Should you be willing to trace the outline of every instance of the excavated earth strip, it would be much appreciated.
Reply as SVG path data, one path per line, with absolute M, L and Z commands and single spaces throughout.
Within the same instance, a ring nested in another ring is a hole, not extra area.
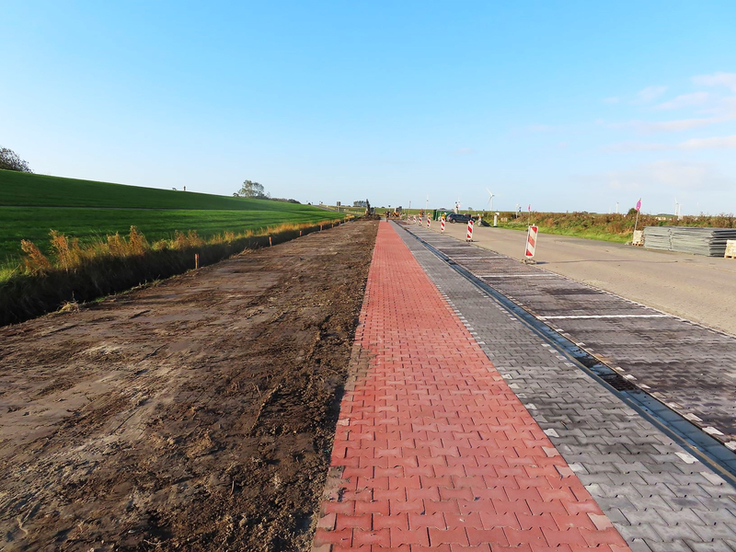
M 304 550 L 311 546 L 314 513 L 324 486 L 342 386 L 345 380 L 378 222 L 355 222 L 231 259 L 71 313 L 52 315 L 0 330 L 0 550 Z

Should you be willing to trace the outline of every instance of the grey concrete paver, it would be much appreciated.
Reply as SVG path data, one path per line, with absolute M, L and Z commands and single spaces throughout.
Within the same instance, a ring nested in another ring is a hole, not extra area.
M 406 232 L 399 232 L 404 241 L 453 308 L 463 316 L 482 348 L 605 512 L 633 550 L 731 550 L 731 533 L 736 521 L 736 498 L 731 487 L 618 398 L 562 356 L 493 299 L 460 276 Z M 427 232 L 433 243 L 446 238 Z M 447 243 L 465 255 L 469 249 Z
M 422 229 L 409 228 L 412 232 L 426 238 L 490 285 L 544 321 L 566 337 L 621 373 L 624 377 L 664 402 L 715 438 L 736 451 L 736 338 L 660 312 L 654 309 L 533 266 L 528 266 L 492 251 L 469 246 L 455 239 Z M 533 275 L 545 277 L 502 277 L 516 275 Z

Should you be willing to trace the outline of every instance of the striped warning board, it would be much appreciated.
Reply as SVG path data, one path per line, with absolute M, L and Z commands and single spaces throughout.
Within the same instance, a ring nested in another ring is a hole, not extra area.
M 427 227 L 429 230 L 431 222 L 431 218 L 429 214 L 427 214 Z
M 525 259 L 532 259 L 535 254 L 538 232 L 538 226 L 529 226 L 528 231 L 526 247 L 525 254 Z
M 445 230 L 445 217 L 446 216 L 442 215 L 441 220 L 441 232 L 443 233 Z
M 468 221 L 468 222 L 466 238 L 466 241 L 472 241 L 473 237 L 473 221 L 472 219 Z

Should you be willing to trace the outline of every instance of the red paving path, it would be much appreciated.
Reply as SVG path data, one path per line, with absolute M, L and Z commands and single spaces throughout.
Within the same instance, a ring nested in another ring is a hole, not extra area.
M 357 375 L 343 397 L 332 459 L 332 473 L 313 547 L 317 551 L 364 550 L 442 551 L 488 550 L 628 550 L 624 541 L 452 311 L 391 226 L 381 222 L 357 335 L 354 363 Z

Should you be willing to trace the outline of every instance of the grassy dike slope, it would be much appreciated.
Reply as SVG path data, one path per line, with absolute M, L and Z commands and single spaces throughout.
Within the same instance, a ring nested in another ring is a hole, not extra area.
M 126 235 L 131 226 L 136 226 L 150 241 L 172 238 L 175 231 L 187 232 L 194 229 L 204 239 L 226 231 L 237 232 L 252 231 L 285 223 L 304 224 L 341 218 L 342 215 L 314 207 L 277 201 L 237 198 L 198 193 L 148 188 L 0 170 L 0 266 L 17 264 L 21 253 L 20 240 L 25 239 L 33 241 L 43 252 L 48 252 L 49 231 L 53 229 L 80 240 L 83 245 L 117 232 Z
M 20 322 L 62 307 L 89 301 L 145 283 L 182 273 L 194 267 L 195 253 L 201 266 L 207 266 L 240 252 L 286 241 L 321 228 L 323 223 L 344 218 L 341 214 L 309 206 L 276 201 L 244 199 L 197 193 L 171 191 L 4 171 L 0 171 L 0 325 Z M 51 230 L 56 231 L 51 242 Z

